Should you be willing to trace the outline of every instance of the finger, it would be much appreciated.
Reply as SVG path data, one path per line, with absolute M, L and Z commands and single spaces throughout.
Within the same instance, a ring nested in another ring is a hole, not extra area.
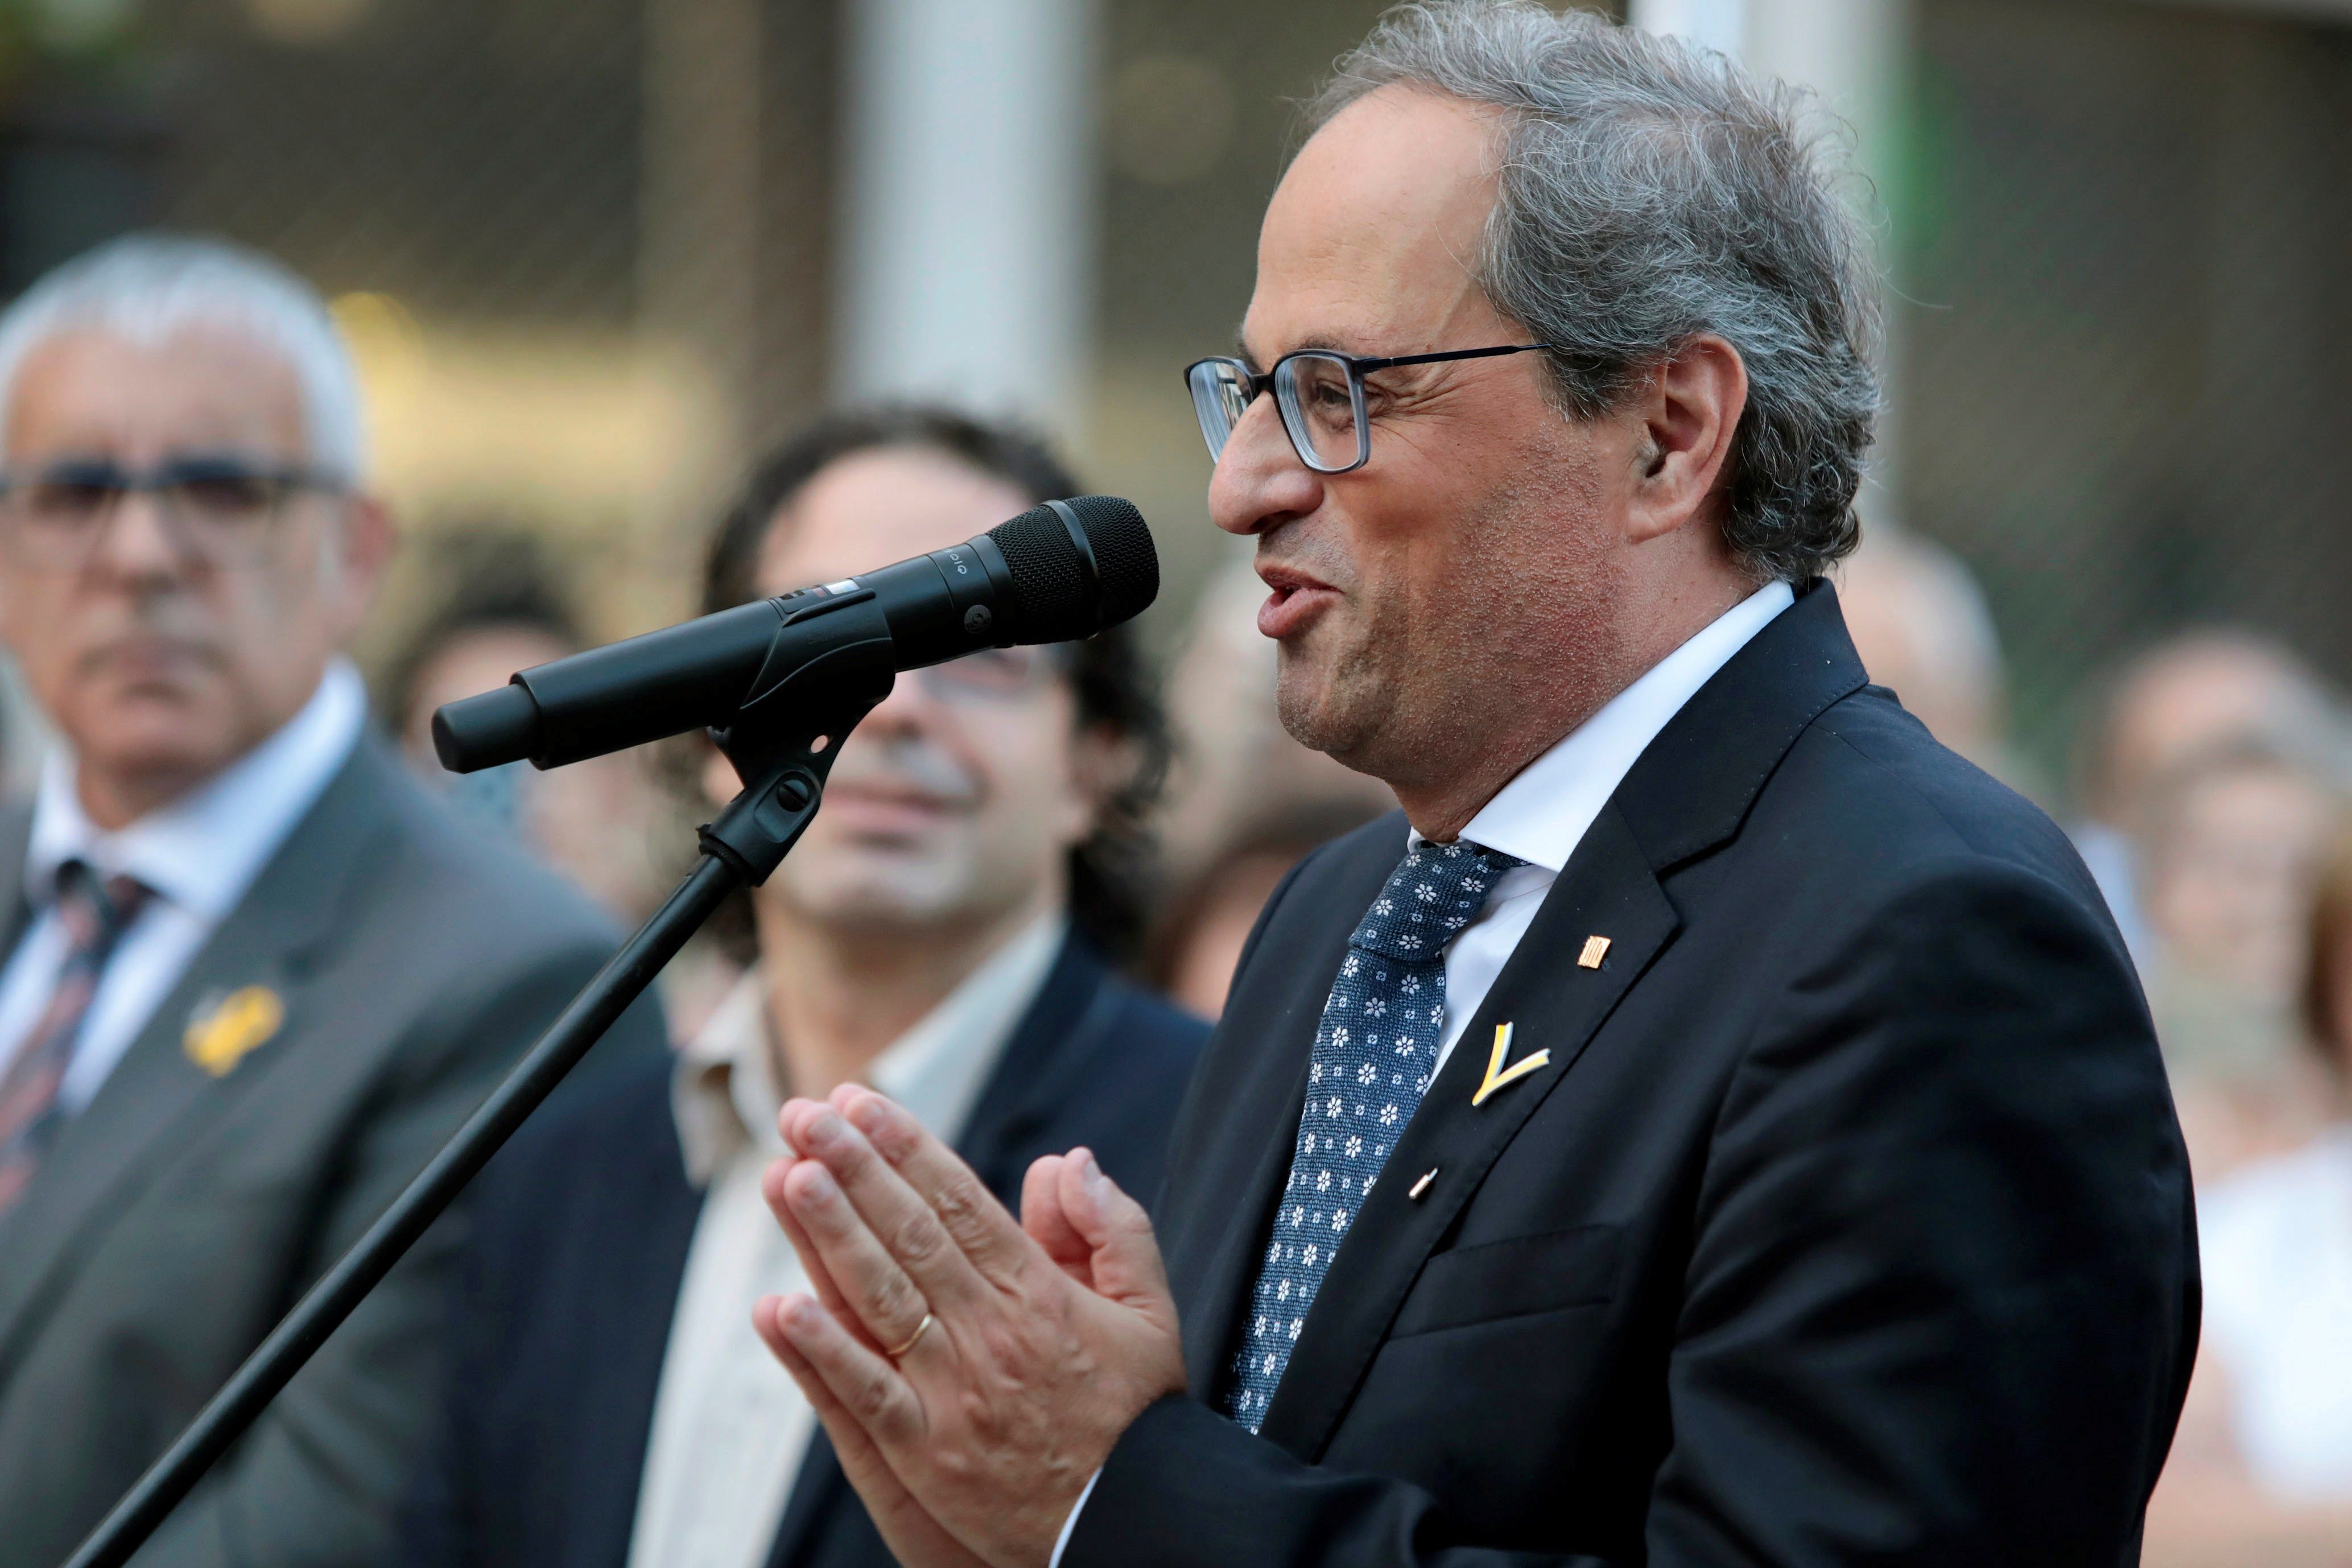
M 886 1351 L 911 1341 L 932 1306 L 845 1197 L 828 1168 L 817 1159 L 804 1158 L 786 1167 L 777 1183 L 782 1211 L 796 1223 L 835 1289 L 835 1300 L 824 1304 L 863 1329 L 875 1348 Z
M 768 1296 L 756 1304 L 753 1318 L 756 1331 L 795 1382 L 824 1425 L 846 1477 L 860 1496 L 894 1557 L 910 1568 L 977 1568 L 982 1561 L 969 1552 L 920 1506 L 888 1464 L 880 1448 L 791 1342 L 776 1319 L 782 1299 Z
M 799 1157 L 790 1156 L 772 1162 L 761 1178 L 762 1195 L 796 1253 L 814 1294 L 827 1310 L 877 1350 L 881 1349 L 842 1293 L 822 1255 L 785 1200 L 782 1183 Z
M 872 1146 L 863 1132 L 832 1107 L 798 1100 L 785 1110 L 796 1145 L 830 1173 L 867 1230 L 909 1278 L 932 1310 L 953 1309 L 996 1296 L 948 1229 L 944 1217 Z M 1017 1233 L 1018 1227 L 992 1198 L 986 1199 L 1003 1225 Z
M 1083 1286 L 1092 1289 L 1091 1247 L 1071 1223 L 1061 1199 L 1060 1185 L 1064 1156 L 1046 1154 L 1032 1163 L 1024 1177 L 1020 1216 L 1023 1228 L 1064 1272 Z
M 1038 1247 L 969 1166 L 904 1109 L 876 1092 L 854 1085 L 843 1113 L 881 1157 L 925 1203 L 973 1269 L 1002 1290 L 1013 1291 L 1041 1260 Z
M 763 1300 L 754 1320 L 762 1338 L 781 1361 L 788 1351 L 798 1356 L 849 1418 L 885 1454 L 908 1452 L 922 1441 L 927 1426 L 919 1396 L 888 1360 L 860 1342 L 831 1314 L 804 1292 Z
M 1162 1258 L 1148 1213 L 1103 1173 L 1089 1150 L 1076 1149 L 1065 1159 L 1060 1175 L 1060 1196 L 1067 1219 L 1090 1249 L 1093 1286 L 1100 1295 L 1132 1306 L 1152 1308 L 1172 1300 Z

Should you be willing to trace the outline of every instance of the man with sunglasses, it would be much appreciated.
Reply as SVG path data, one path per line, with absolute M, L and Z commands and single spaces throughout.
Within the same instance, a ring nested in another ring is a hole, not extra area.
M 799 1393 L 757 1340 L 751 1311 L 761 1296 L 807 1283 L 759 1194 L 784 1098 L 867 1083 L 890 1093 L 957 1150 L 1005 1202 L 1037 1156 L 1085 1142 L 1138 1191 L 1157 1186 L 1166 1134 L 1206 1027 L 1134 991 L 1105 964 L 1135 934 L 1140 822 L 1160 763 L 1160 716 L 1128 627 L 1076 644 L 992 650 L 907 675 L 845 743 L 815 822 L 751 904 L 752 971 L 679 1057 L 522 1134 L 477 1184 L 476 1230 L 457 1297 L 448 1425 L 421 1479 L 402 1568 L 888 1568 L 893 1562 Z M 1077 485 L 1036 443 L 939 409 L 838 415 L 804 432 L 763 465 L 718 531 L 703 607 L 711 612 L 957 542 Z M 723 801 L 738 784 L 714 752 L 707 792 Z
M 1342 64 L 1265 215 L 1240 358 L 1192 367 L 1218 524 L 1255 541 L 1290 732 L 1392 785 L 1404 810 L 1312 855 L 1269 900 L 1174 1134 L 1157 1229 L 1082 1149 L 1032 1171 L 1017 1223 L 885 1096 L 861 1091 L 789 1105 L 768 1194 L 815 1288 L 761 1305 L 762 1335 L 818 1405 L 849 1473 L 914 1568 L 1472 1568 L 2131 1563 L 2191 1361 L 2198 1302 L 2188 1173 L 2150 1026 L 2117 931 L 2062 834 L 2032 807 L 1943 749 L 1861 669 L 1823 572 L 1853 545 L 1853 504 L 1875 402 L 1864 269 L 1791 96 L 1675 43 L 1516 0 L 1405 5 Z
M 360 490 L 360 405 L 353 368 L 317 295 L 271 261 L 214 242 L 140 236 L 108 246 L 51 274 L 0 317 L 0 634 L 59 738 L 32 804 L 0 818 L 0 1568 L 53 1568 L 171 1441 L 293 1301 L 360 1237 L 611 950 L 614 936 L 583 902 L 516 854 L 475 837 L 423 795 L 369 729 L 362 679 L 342 651 L 368 608 L 392 542 L 384 509 Z M 162 1528 L 139 1561 L 159 1565 L 367 1563 L 382 1552 L 426 1415 L 453 1227 L 429 1232 Z M 623 1021 L 614 1048 L 660 1049 L 651 1009 Z

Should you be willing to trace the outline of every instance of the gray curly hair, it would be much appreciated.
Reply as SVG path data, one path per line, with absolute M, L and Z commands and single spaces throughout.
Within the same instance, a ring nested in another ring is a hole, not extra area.
M 1742 355 L 1750 386 L 1728 463 L 1726 543 L 1755 580 L 1805 581 L 1853 550 L 1860 538 L 1853 503 L 1879 402 L 1876 288 L 1857 224 L 1832 190 L 1825 135 L 1808 129 L 1810 97 L 1781 83 L 1760 83 L 1724 57 L 1575 12 L 1558 16 L 1529 0 L 1426 0 L 1391 11 L 1307 107 L 1310 133 L 1359 98 L 1391 84 L 1416 87 L 1504 111 L 1507 128 L 1497 199 L 1485 237 L 1480 281 L 1494 306 L 1545 342 L 1556 396 L 1572 417 L 1595 418 L 1613 409 L 1658 363 L 1703 333 L 1722 337 Z

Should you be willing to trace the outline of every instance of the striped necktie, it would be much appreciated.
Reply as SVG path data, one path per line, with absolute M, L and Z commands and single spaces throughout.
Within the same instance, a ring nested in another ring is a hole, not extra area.
M 110 955 L 149 896 L 149 889 L 128 876 L 102 879 L 85 861 L 67 860 L 58 869 L 55 909 L 67 938 L 67 949 L 49 997 L 0 1077 L 0 1214 L 5 1214 L 23 1193 L 65 1119 L 58 1099 L 82 1024 Z
M 1447 844 L 1418 842 L 1409 850 L 1356 929 L 1321 1017 L 1310 1055 L 1309 1083 L 1284 1194 L 1261 1265 L 1235 1363 L 1225 1413 L 1253 1432 L 1257 1432 L 1334 1254 L 1433 1075 L 1445 1020 L 1444 946 L 1482 908 L 1497 876 L 1524 861 L 1466 841 Z

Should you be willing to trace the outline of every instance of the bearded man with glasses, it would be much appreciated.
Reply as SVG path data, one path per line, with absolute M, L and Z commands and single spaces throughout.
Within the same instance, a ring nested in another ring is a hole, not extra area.
M 1339 68 L 1265 213 L 1240 358 L 1192 367 L 1216 523 L 1255 542 L 1289 732 L 1391 785 L 1403 809 L 1309 856 L 1269 899 L 1175 1131 L 1156 1226 L 1083 1149 L 1039 1163 L 1015 1221 L 887 1097 L 859 1090 L 789 1105 L 768 1194 L 814 1287 L 761 1305 L 762 1333 L 819 1407 L 849 1473 L 912 1568 L 1721 1568 L 2137 1563 L 2143 1511 L 2171 1435 L 2196 1342 L 2197 1282 L 2188 1172 L 2150 1024 L 2116 928 L 2063 836 L 2031 805 L 1943 749 L 1861 668 L 1825 574 L 1855 542 L 1854 499 L 1875 406 L 1870 278 L 1801 101 L 1713 54 L 1528 0 L 1437 0 L 1399 7 Z
M 1164 759 L 1160 712 L 1129 629 L 1118 626 L 1079 643 L 990 650 L 906 675 L 844 743 L 820 814 L 775 875 L 749 899 L 756 952 L 751 972 L 670 1066 L 653 1064 L 572 1110 L 539 1119 L 484 1173 L 472 1198 L 476 1227 L 457 1300 L 446 1424 L 417 1486 L 403 1567 L 890 1568 L 894 1561 L 818 1427 L 815 1411 L 759 1342 L 751 1313 L 760 1297 L 809 1283 L 760 1195 L 785 1098 L 870 1084 L 908 1106 L 1006 1202 L 1035 1157 L 1086 1142 L 1122 1181 L 1149 1191 L 1205 1026 L 1137 992 L 1108 967 L 1138 926 L 1142 821 Z M 960 542 L 1042 500 L 1077 493 L 1076 482 L 1034 440 L 939 408 L 840 414 L 806 430 L 763 463 L 715 534 L 703 606 L 709 613 Z M 740 785 L 714 752 L 706 792 L 723 803 Z
M 32 804 L 0 816 L 0 1568 L 52 1568 L 182 1428 L 298 1296 L 360 1237 L 613 948 L 614 936 L 583 901 L 509 849 L 477 839 L 425 796 L 369 729 L 362 679 L 342 651 L 368 608 L 393 540 L 385 510 L 361 489 L 360 396 L 348 356 L 316 294 L 269 260 L 213 242 L 142 236 L 106 246 L 40 281 L 0 319 L 0 634 L 59 738 Z M 373 1561 L 382 1551 L 427 1413 L 454 1226 L 429 1232 L 161 1529 L 141 1563 L 211 1565 Z M 623 1021 L 612 1051 L 659 1052 L 659 1020 L 649 1008 Z

